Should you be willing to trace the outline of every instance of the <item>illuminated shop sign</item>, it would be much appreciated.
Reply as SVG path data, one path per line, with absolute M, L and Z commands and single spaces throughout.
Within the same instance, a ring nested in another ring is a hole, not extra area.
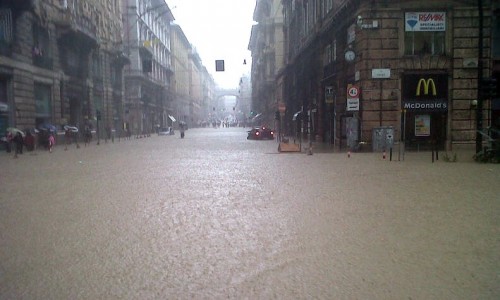
M 405 31 L 446 31 L 446 12 L 406 12 L 405 15 Z
M 448 110 L 447 74 L 432 74 L 424 75 L 410 74 L 404 76 L 403 87 L 403 101 L 402 108 L 407 111 L 422 112 L 442 112 Z

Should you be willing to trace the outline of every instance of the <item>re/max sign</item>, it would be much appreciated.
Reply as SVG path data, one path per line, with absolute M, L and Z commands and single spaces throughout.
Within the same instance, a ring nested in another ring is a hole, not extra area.
M 419 14 L 419 20 L 420 22 L 435 21 L 439 21 L 444 22 L 445 20 L 445 14 L 443 13 L 428 13 L 424 14 Z

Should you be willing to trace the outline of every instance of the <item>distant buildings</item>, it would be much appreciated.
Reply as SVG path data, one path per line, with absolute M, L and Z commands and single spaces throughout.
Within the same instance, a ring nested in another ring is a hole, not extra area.
M 186 47 L 177 47 L 172 38 L 177 31 L 172 29 L 173 15 L 165 1 L 161 0 L 0 0 L 0 136 L 4 135 L 7 127 L 26 129 L 48 124 L 59 126 L 68 124 L 80 127 L 91 126 L 101 137 L 112 128 L 119 134 L 128 129 L 134 136 L 155 132 L 157 128 L 175 125 L 175 121 L 182 120 L 194 126 L 209 118 L 211 98 L 214 94 L 215 83 L 185 38 Z
M 404 141 L 407 149 L 424 149 L 435 145 L 442 149 L 450 149 L 454 145 L 477 143 L 477 130 L 500 124 L 500 99 L 488 91 L 500 89 L 489 78 L 500 78 L 500 7 L 497 1 L 482 1 L 484 10 L 479 10 L 477 1 L 436 1 L 432 2 L 347 0 L 258 0 L 256 6 L 256 21 L 250 42 L 254 64 L 252 69 L 253 105 L 267 115 L 272 115 L 283 101 L 286 109 L 285 117 L 281 121 L 288 135 L 304 134 L 315 140 L 330 143 L 343 148 L 358 149 L 365 144 L 370 151 L 389 147 L 391 142 Z M 273 30 L 278 31 L 283 17 L 284 46 L 281 50 Z M 276 72 L 279 55 L 277 51 L 284 55 L 284 65 Z

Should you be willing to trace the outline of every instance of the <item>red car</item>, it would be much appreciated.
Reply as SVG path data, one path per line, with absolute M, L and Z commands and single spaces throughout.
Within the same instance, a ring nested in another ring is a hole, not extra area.
M 274 139 L 274 131 L 264 126 L 260 126 L 262 127 L 255 127 L 251 129 L 248 133 L 247 139 L 251 139 L 258 140 L 268 139 L 270 140 Z

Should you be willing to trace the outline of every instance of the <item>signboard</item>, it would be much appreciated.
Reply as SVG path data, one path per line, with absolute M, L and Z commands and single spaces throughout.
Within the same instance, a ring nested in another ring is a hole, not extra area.
M 357 99 L 347 99 L 347 105 L 346 110 L 349 111 L 359 111 L 360 106 L 359 103 L 359 98 Z
M 325 89 L 325 103 L 329 104 L 333 104 L 334 102 L 334 91 L 333 86 L 326 86 Z
M 360 103 L 359 101 L 360 91 L 358 86 L 350 84 L 348 84 L 347 89 L 347 100 L 346 105 L 347 103 L 346 110 L 349 111 L 359 111 Z
M 390 78 L 391 74 L 391 70 L 389 69 L 372 69 L 372 78 L 377 79 L 385 79 Z
M 405 15 L 405 31 L 446 31 L 446 12 L 406 12 Z
M 415 136 L 430 136 L 430 115 L 416 115 L 415 118 Z
M 408 74 L 403 76 L 403 82 L 402 95 L 403 93 L 402 109 L 411 112 L 446 112 L 448 109 L 448 74 Z

